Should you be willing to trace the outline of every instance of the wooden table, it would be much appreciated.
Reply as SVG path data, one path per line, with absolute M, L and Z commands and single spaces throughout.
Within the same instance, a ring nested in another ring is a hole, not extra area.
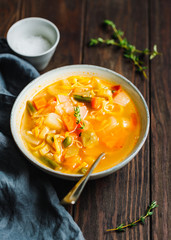
M 170 112 L 171 108 L 170 103 L 170 96 L 171 84 L 169 84 L 169 79 L 171 75 L 171 27 L 171 1 L 167 0 L 162 1 L 160 0 L 102 0 L 53 0 L 49 1 L 45 0 L 0 0 L 0 36 L 5 38 L 8 29 L 15 22 L 20 19 L 33 16 L 47 18 L 58 26 L 61 34 L 61 38 L 55 54 L 49 65 L 43 72 L 65 65 L 82 63 L 98 65 L 111 69 L 125 76 L 137 86 L 147 101 L 151 115 L 151 126 L 148 138 L 142 149 L 138 154 L 127 166 L 105 178 L 88 182 L 88 183 L 78 202 L 75 206 L 66 208 L 70 213 L 81 229 L 84 235 L 87 240 L 124 239 L 136 240 L 143 239 L 167 240 L 171 239 L 170 218 L 171 212 L 169 208 L 171 192 L 169 186 L 169 168 Z M 144 79 L 141 75 L 135 72 L 135 67 L 122 57 L 122 51 L 112 46 L 106 47 L 97 47 L 91 48 L 87 46 L 90 38 L 100 36 L 106 38 L 111 35 L 101 25 L 104 19 L 108 19 L 113 20 L 118 28 L 123 30 L 129 42 L 141 49 L 148 48 L 152 48 L 157 43 L 158 49 L 163 55 L 157 57 L 152 61 L 146 61 L 148 68 L 147 72 L 148 80 Z M 148 205 L 152 200 L 156 200 L 160 207 L 154 210 L 154 215 L 146 220 L 145 225 L 139 225 L 131 229 L 127 229 L 125 233 L 105 233 L 106 229 L 114 227 L 124 222 L 136 219 L 143 214 Z M 75 183 L 55 178 L 47 175 L 47 177 L 53 184 L 60 199 L 61 199 Z

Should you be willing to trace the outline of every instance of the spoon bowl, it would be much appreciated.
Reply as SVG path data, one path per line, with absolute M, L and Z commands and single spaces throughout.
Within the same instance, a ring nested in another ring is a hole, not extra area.
M 61 204 L 65 205 L 68 204 L 75 204 L 84 188 L 92 172 L 102 158 L 104 157 L 105 153 L 101 153 L 86 173 L 76 184 L 66 196 L 61 200 Z

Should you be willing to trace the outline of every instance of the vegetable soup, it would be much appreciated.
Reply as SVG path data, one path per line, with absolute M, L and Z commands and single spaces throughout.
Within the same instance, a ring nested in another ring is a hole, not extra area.
M 133 149 L 139 137 L 140 131 L 140 121 L 138 112 L 131 98 L 120 85 L 94 77 L 77 76 L 73 76 L 68 78 L 60 80 L 53 84 L 46 87 L 26 103 L 26 109 L 23 115 L 21 126 L 22 137 L 27 147 L 36 158 L 40 162 L 52 169 L 71 174 L 84 174 L 92 164 L 101 152 L 105 152 L 106 154 L 96 168 L 94 172 L 102 171 L 110 168 L 116 165 L 126 158 Z

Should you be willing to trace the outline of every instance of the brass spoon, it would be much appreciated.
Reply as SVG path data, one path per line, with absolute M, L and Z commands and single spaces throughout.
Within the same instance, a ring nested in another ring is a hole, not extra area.
M 76 184 L 66 196 L 61 200 L 61 204 L 65 205 L 68 204 L 75 204 L 84 188 L 84 187 L 86 184 L 92 172 L 97 165 L 101 159 L 105 154 L 106 153 L 101 153 L 99 156 L 94 162 L 90 168 L 87 172 Z

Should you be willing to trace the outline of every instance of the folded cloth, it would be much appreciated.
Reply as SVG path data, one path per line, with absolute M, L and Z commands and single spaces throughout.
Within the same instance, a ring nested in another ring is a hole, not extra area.
M 60 203 L 55 190 L 47 174 L 42 172 L 28 162 L 20 152 L 13 139 L 10 130 L 10 114 L 13 103 L 16 97 L 26 84 L 38 76 L 40 75 L 35 68 L 25 61 L 11 54 L 4 52 L 9 52 L 9 50 L 5 39 L 0 39 L 0 240 L 24 240 L 28 239 L 35 240 L 50 240 L 54 239 L 61 240 L 82 240 L 84 238 L 79 228 L 71 216 Z

